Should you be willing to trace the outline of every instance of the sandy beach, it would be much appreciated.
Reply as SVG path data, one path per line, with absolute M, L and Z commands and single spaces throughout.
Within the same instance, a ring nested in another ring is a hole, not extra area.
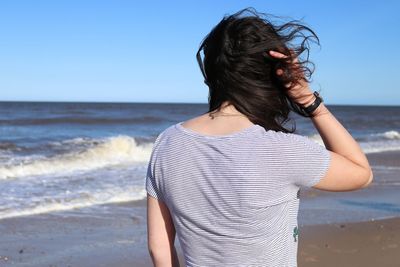
M 301 228 L 302 236 L 300 239 L 298 255 L 298 262 L 300 267 L 324 266 L 328 267 L 332 266 L 353 267 L 359 266 L 366 267 L 375 267 L 379 266 L 390 267 L 400 266 L 400 218 L 389 219 L 357 223 L 307 226 Z
M 152 266 L 147 250 L 144 200 L 134 203 L 137 216 L 101 217 L 73 215 L 63 218 L 57 215 L 37 215 L 26 218 L 21 217 L 5 219 L 0 222 L 0 231 L 2 235 L 0 246 L 0 266 L 111 266 L 136 266 L 140 267 Z M 307 266 L 377 267 L 400 266 L 400 218 L 354 223 L 304 226 L 300 227 L 299 250 L 298 258 L 299 266 Z M 179 242 L 177 242 L 179 252 L 180 254 Z
M 65 215 L 55 214 L 45 214 L 22 217 L 8 218 L 0 221 L 0 231 L 2 235 L 0 243 L 0 266 L 111 266 L 150 266 L 150 260 L 147 255 L 146 238 L 146 219 L 145 200 L 119 204 L 119 211 L 124 205 L 130 213 L 108 215 L 103 213 L 86 215 L 79 211 L 62 213 Z M 108 205 L 111 209 L 114 205 Z

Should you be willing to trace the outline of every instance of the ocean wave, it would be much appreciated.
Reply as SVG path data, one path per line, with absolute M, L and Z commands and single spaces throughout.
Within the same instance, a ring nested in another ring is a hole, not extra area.
M 0 210 L 0 219 L 2 219 L 20 216 L 25 216 L 37 214 L 40 214 L 58 211 L 66 211 L 81 208 L 90 207 L 96 205 L 125 202 L 143 199 L 147 195 L 146 191 L 143 187 L 136 186 L 108 189 L 100 192 L 88 192 L 80 194 L 71 199 L 66 198 L 50 199 L 43 199 L 36 204 L 18 208 L 13 207 L 13 208 Z
M 399 143 L 395 143 L 391 145 L 390 143 L 388 144 L 376 143 L 378 144 L 370 143 L 361 143 L 361 148 L 365 154 L 378 153 L 382 152 L 395 151 L 399 151 L 400 149 L 400 145 Z
M 378 139 L 385 140 L 390 140 L 399 139 L 400 141 L 400 132 L 399 132 L 395 130 L 390 130 L 388 131 L 370 134 L 363 136 L 360 137 L 361 140 L 380 140 Z M 322 141 L 319 134 L 315 134 L 308 137 L 315 140 L 316 141 Z
M 149 160 L 153 143 L 145 143 L 138 145 L 135 138 L 127 136 L 116 136 L 108 138 L 88 141 L 77 139 L 70 142 L 91 142 L 92 146 L 79 151 L 70 152 L 50 157 L 29 159 L 22 161 L 17 164 L 5 166 L 0 166 L 0 179 L 7 179 L 28 176 L 55 174 L 59 173 L 63 174 L 79 171 L 86 171 L 113 165 L 147 162 Z
M 374 138 L 362 138 L 363 141 L 357 141 L 359 144 L 362 150 L 365 154 L 374 153 L 384 152 L 389 151 L 396 151 L 400 150 L 400 143 L 399 132 L 392 130 L 394 131 L 386 131 L 386 132 L 369 135 L 369 137 L 376 137 Z M 324 146 L 323 140 L 319 134 L 309 135 L 308 137 L 317 143 Z
M 45 149 L 56 150 L 73 151 L 92 147 L 102 143 L 104 140 L 87 137 L 77 137 L 75 138 L 57 141 L 51 141 L 46 143 L 45 145 Z
M 386 139 L 400 139 L 400 133 L 398 131 L 392 130 L 390 131 L 388 131 L 381 133 L 374 134 L 373 136 L 382 137 Z

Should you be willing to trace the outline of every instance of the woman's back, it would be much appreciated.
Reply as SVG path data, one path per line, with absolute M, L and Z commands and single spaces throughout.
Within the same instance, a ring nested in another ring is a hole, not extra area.
M 369 185 L 374 177 L 367 159 L 358 144 L 324 104 L 318 92 L 312 92 L 307 83 L 312 71 L 308 66 L 308 39 L 319 39 L 311 29 L 294 21 L 279 25 L 275 25 L 252 10 L 245 9 L 222 19 L 211 31 L 202 42 L 196 56 L 206 84 L 209 89 L 209 109 L 207 113 L 191 120 L 170 126 L 157 137 L 147 173 L 148 236 L 149 252 L 156 266 L 178 266 L 174 242 L 176 232 L 183 250 L 187 266 L 247 266 L 296 267 L 298 233 L 297 218 L 300 186 L 330 191 L 346 191 L 359 189 Z M 292 111 L 304 117 L 310 118 L 323 140 L 325 147 L 284 127 L 290 119 L 289 115 Z M 307 56 L 303 61 L 299 56 L 306 51 Z M 251 12 L 251 16 L 242 16 L 246 10 Z M 301 39 L 300 44 L 295 45 L 297 37 Z M 201 50 L 205 56 L 201 60 Z
M 298 237 L 297 215 L 299 204 L 299 188 L 303 186 L 308 187 L 315 185 L 325 174 L 329 166 L 330 154 L 324 147 L 303 136 L 272 131 L 267 131 L 259 125 L 255 124 L 229 135 L 205 135 L 184 127 L 181 122 L 164 130 L 156 140 L 147 175 L 146 187 L 149 194 L 161 200 L 168 206 L 186 261 L 186 266 L 296 266 Z

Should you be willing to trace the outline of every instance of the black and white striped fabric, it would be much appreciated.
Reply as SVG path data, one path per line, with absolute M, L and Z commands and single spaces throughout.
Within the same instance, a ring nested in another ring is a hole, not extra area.
M 299 188 L 310 187 L 319 182 L 329 168 L 330 154 L 326 148 L 305 136 L 267 130 L 256 124 L 230 135 L 218 136 L 204 135 L 182 126 L 183 121 L 169 127 L 159 134 L 155 142 L 148 166 L 145 186 L 149 195 L 165 203 L 169 208 L 184 256 L 187 267 L 208 267 L 219 266 L 239 267 L 250 266 L 297 266 L 297 253 L 299 233 L 297 222 L 299 203 Z

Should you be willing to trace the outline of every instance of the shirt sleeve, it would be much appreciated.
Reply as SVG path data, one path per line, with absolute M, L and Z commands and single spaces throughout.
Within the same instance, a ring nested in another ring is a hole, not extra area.
M 330 151 L 325 148 L 325 146 L 321 145 L 308 137 L 296 134 L 290 134 L 293 141 L 291 146 L 292 148 L 287 158 L 287 166 L 290 172 L 289 176 L 291 177 L 293 183 L 300 187 L 311 187 L 317 184 L 324 177 L 328 170 L 330 165 L 331 157 Z
M 162 193 L 160 189 L 160 177 L 157 176 L 156 171 L 157 165 L 156 167 L 159 141 L 160 143 L 161 133 L 156 139 L 153 146 L 149 162 L 148 163 L 146 176 L 145 187 L 148 194 L 155 198 L 159 200 L 164 201 Z
M 148 165 L 148 168 L 146 178 L 146 190 L 148 194 L 155 198 L 159 200 L 163 200 L 162 197 L 161 190 L 160 192 L 159 187 L 152 172 L 152 165 L 151 160 Z

